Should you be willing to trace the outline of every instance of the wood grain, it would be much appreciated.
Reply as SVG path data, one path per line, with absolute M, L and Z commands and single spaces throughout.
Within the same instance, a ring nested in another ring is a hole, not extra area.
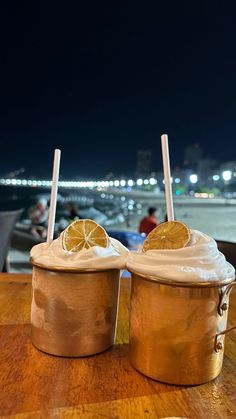
M 0 274 L 0 297 L 1 301 L 0 320 L 0 417 L 7 416 L 22 418 L 77 418 L 94 419 L 103 417 L 114 418 L 160 418 L 172 416 L 193 419 L 210 418 L 236 418 L 236 331 L 227 336 L 223 371 L 217 379 L 204 385 L 193 387 L 182 387 L 166 385 L 147 378 L 138 373 L 130 364 L 128 360 L 128 343 L 129 293 L 130 285 L 128 279 L 122 280 L 117 338 L 117 344 L 111 349 L 99 355 L 86 358 L 74 358 L 70 359 L 51 356 L 38 351 L 30 342 L 30 321 L 31 281 L 29 275 L 18 275 Z M 231 293 L 229 316 L 229 326 L 236 322 L 236 289 Z

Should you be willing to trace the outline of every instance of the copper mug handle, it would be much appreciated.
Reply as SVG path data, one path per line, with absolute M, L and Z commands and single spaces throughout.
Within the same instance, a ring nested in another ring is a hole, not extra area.
M 220 302 L 218 307 L 218 311 L 221 317 L 224 313 L 228 308 L 228 303 L 224 301 L 227 296 L 228 298 L 228 296 L 232 289 L 235 284 L 236 286 L 236 281 L 234 281 L 234 282 L 228 285 L 225 290 L 221 293 L 220 298 Z M 221 341 L 220 340 L 221 335 L 224 335 L 230 332 L 235 329 L 236 329 L 236 326 L 233 326 L 229 328 L 224 330 L 224 331 L 217 333 L 215 337 L 215 351 L 218 352 L 223 349 L 223 342 Z
M 220 316 L 223 316 L 225 310 L 226 311 L 228 308 L 228 304 L 225 300 L 228 296 L 231 291 L 233 286 L 236 285 L 236 281 L 234 281 L 226 286 L 224 291 L 222 292 L 221 290 L 220 299 L 220 300 L 218 308 L 218 314 L 219 312 Z
M 216 333 L 215 340 L 215 351 L 218 352 L 223 349 L 224 346 L 222 341 L 219 340 L 221 339 L 219 339 L 221 335 L 224 335 L 230 332 L 235 329 L 236 329 L 236 326 L 233 326 L 229 328 L 217 334 Z

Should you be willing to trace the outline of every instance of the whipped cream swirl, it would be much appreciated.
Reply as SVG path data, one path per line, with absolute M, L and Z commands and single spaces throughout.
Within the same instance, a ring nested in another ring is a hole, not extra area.
M 128 249 L 121 244 L 118 240 L 109 237 L 109 244 L 107 248 L 96 246 L 77 252 L 68 251 L 63 249 L 62 242 L 62 233 L 58 239 L 54 240 L 50 243 L 40 243 L 32 248 L 30 255 L 34 262 L 49 268 L 57 267 L 60 268 L 78 268 L 78 270 L 94 269 L 98 270 L 117 269 L 125 269 L 127 258 L 129 253 Z
M 195 230 L 191 230 L 191 237 L 190 241 L 186 247 L 174 250 L 170 249 L 161 249 L 149 250 L 144 253 L 142 249 L 135 253 L 131 252 L 128 259 L 127 266 L 129 270 L 145 275 L 169 280 L 185 282 L 204 282 L 223 281 L 230 278 L 234 278 L 235 270 L 233 266 L 227 262 L 223 254 L 218 250 L 216 242 L 214 239 L 199 231 Z

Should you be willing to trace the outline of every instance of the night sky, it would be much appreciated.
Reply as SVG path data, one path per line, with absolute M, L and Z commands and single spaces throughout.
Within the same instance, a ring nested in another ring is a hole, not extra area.
M 205 156 L 211 156 L 221 161 L 236 160 L 236 7 L 233 2 L 216 1 L 169 1 L 131 2 L 127 1 L 91 2 L 41 2 L 32 0 L 27 2 L 9 2 L 1 9 L 1 59 L 0 74 L 1 86 L 0 103 L 1 109 L 0 132 L 0 176 L 24 166 L 26 170 L 25 177 L 34 175 L 46 178 L 51 175 L 53 149 L 58 146 L 62 151 L 61 174 L 63 178 L 100 178 L 110 172 L 134 177 L 137 149 L 152 149 L 154 156 L 153 170 L 161 169 L 160 135 L 164 132 L 168 133 L 172 167 L 183 164 L 183 151 L 186 145 L 198 142 L 205 151 Z

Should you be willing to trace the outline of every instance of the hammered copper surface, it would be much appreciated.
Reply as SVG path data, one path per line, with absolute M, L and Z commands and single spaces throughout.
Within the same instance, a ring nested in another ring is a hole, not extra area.
M 131 306 L 130 321 L 130 360 L 134 367 L 145 375 L 165 383 L 183 385 L 189 385 L 200 384 L 212 380 L 220 373 L 223 360 L 223 349 L 216 352 L 215 347 L 216 334 L 226 329 L 228 311 L 224 310 L 221 317 L 218 312 L 221 296 L 222 288 L 210 287 L 186 287 L 161 284 L 156 281 L 149 280 L 136 274 L 132 274 Z M 228 292 L 223 301 L 228 303 L 229 294 Z M 220 341 L 224 344 L 224 334 Z
M 109 348 L 114 342 L 117 312 L 117 305 L 119 289 L 119 280 L 120 274 L 119 270 L 111 270 L 96 272 L 55 272 L 34 266 L 33 271 L 32 285 L 33 289 L 31 312 L 31 335 L 32 343 L 39 349 L 43 351 L 54 355 L 70 357 L 75 357 L 91 355 L 101 352 Z

